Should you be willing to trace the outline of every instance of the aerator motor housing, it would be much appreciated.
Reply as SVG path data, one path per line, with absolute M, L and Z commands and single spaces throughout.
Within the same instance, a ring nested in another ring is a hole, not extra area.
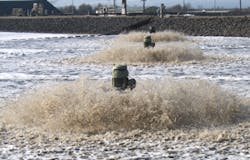
M 155 43 L 152 41 L 152 37 L 149 35 L 147 36 L 145 36 L 144 41 L 144 47 L 146 48 L 153 47 L 154 48 L 155 47 Z
M 134 79 L 130 79 L 128 78 L 129 74 L 127 67 L 127 65 L 116 65 L 113 67 L 112 76 L 112 86 L 120 90 L 133 89 L 136 87 L 136 80 Z
M 156 28 L 154 26 L 150 26 L 149 28 L 149 32 L 150 34 L 155 33 L 156 33 Z

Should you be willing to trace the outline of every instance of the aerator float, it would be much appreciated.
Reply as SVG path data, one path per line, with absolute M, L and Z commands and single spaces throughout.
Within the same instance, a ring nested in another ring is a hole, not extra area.
M 128 70 L 127 69 L 127 65 L 116 65 L 113 67 L 112 76 L 112 86 L 117 89 L 120 90 L 124 90 L 129 89 L 131 90 L 135 88 L 136 86 L 136 80 L 134 79 L 130 79 L 128 78 L 129 74 Z
M 151 36 L 145 36 L 144 41 L 144 48 L 154 47 L 153 48 L 155 47 L 155 43 L 153 41 L 152 43 L 152 39 Z

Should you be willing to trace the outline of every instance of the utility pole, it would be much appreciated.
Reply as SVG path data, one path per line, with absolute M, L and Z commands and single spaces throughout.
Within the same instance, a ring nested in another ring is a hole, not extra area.
M 127 15 L 127 0 L 122 0 L 122 15 Z
M 146 0 L 142 0 L 143 4 L 143 13 L 145 13 L 145 10 Z
M 183 11 L 185 8 L 185 0 L 183 0 Z
M 73 0 L 72 0 L 72 4 L 70 5 L 72 5 L 71 9 L 72 11 L 71 10 L 73 16 L 74 14 L 74 4 Z
M 217 4 L 216 0 L 214 0 L 214 10 L 216 10 L 217 6 Z
M 114 13 L 115 15 L 116 13 L 116 0 L 113 0 Z
M 241 0 L 239 1 L 240 3 L 240 12 L 242 9 L 242 1 Z

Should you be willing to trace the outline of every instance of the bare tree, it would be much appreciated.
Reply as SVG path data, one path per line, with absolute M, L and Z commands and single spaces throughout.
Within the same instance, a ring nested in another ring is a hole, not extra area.
M 77 14 L 84 15 L 88 15 L 92 13 L 93 11 L 93 9 L 91 5 L 85 4 L 84 3 L 82 4 L 78 7 Z
M 70 6 L 59 7 L 59 9 L 62 13 L 66 14 L 70 15 L 68 14 L 72 15 L 73 13 L 77 13 L 77 10 L 75 6 L 69 5 Z

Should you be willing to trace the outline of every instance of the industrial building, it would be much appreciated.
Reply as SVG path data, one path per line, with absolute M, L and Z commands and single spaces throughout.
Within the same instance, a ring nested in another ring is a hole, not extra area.
M 49 2 L 46 0 L 0 0 L 0 16 L 37 16 L 56 15 L 61 15 L 62 13 L 54 6 Z
M 121 8 L 116 6 L 116 0 L 113 0 L 113 6 L 111 7 L 100 7 L 96 10 L 96 14 L 99 15 L 103 15 L 118 14 L 127 15 L 127 0 L 122 0 L 122 4 Z

